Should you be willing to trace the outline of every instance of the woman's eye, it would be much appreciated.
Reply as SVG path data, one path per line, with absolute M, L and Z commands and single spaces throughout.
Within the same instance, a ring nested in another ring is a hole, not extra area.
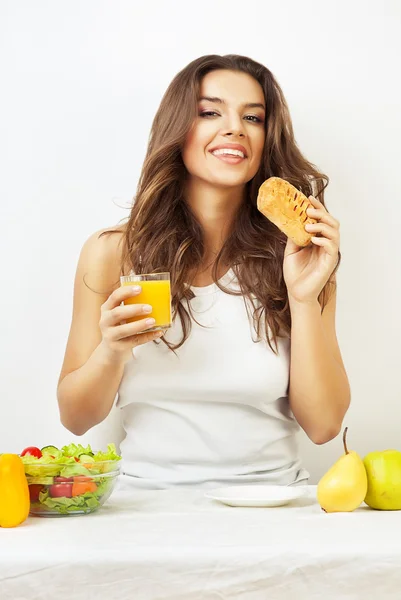
M 199 114 L 201 115 L 199 116 L 203 117 L 214 116 L 219 114 L 213 111 L 206 111 Z
M 260 117 L 253 115 L 248 115 L 243 118 L 248 121 L 254 123 L 263 123 L 264 121 Z M 218 112 L 212 111 L 205 111 L 200 113 L 200 117 L 209 117 L 220 116 Z
M 263 120 L 260 118 L 256 116 L 252 115 L 249 115 L 245 117 L 248 121 L 248 119 L 255 123 L 263 123 Z

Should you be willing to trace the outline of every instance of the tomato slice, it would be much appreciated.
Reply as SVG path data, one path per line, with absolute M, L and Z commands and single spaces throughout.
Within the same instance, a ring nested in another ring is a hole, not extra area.
M 49 495 L 54 498 L 63 497 L 71 498 L 72 494 L 72 490 L 73 484 L 71 483 L 66 482 L 64 483 L 56 483 L 50 486 L 49 489 Z
M 37 502 L 39 499 L 39 494 L 42 490 L 44 486 L 40 484 L 30 484 L 29 487 L 30 501 L 33 502 Z
M 28 447 L 23 450 L 21 454 L 21 456 L 29 455 L 32 456 L 39 458 L 43 457 L 42 456 L 42 453 L 40 449 L 32 446 L 33 447 Z

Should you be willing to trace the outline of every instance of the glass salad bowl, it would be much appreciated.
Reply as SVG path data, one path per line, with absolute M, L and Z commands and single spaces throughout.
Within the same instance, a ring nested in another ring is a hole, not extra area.
M 30 515 L 45 517 L 85 515 L 94 512 L 100 508 L 110 496 L 116 484 L 120 471 L 119 462 L 122 458 L 117 455 L 114 444 L 108 444 L 108 452 L 99 452 L 94 454 L 89 446 L 85 447 L 78 445 L 72 444 L 64 447 L 60 450 L 54 446 L 46 446 L 39 451 L 41 455 L 21 454 L 30 493 Z

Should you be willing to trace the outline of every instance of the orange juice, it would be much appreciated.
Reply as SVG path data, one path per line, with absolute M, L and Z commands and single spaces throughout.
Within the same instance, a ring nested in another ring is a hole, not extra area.
M 171 326 L 171 296 L 170 279 L 166 280 L 145 280 L 125 281 L 121 282 L 123 286 L 140 286 L 142 290 L 139 294 L 124 301 L 124 304 L 149 304 L 152 308 L 152 312 L 148 314 L 127 319 L 127 322 L 134 322 L 146 318 L 153 318 L 157 321 L 149 330 L 165 329 Z

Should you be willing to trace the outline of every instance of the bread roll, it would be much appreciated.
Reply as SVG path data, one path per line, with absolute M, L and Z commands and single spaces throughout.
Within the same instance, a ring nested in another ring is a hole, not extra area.
M 271 177 L 260 186 L 258 194 L 257 203 L 258 210 L 299 246 L 303 247 L 309 244 L 313 234 L 308 233 L 304 228 L 306 223 L 316 223 L 317 221 L 307 216 L 306 211 L 308 208 L 313 206 L 307 197 L 288 182 L 278 177 Z

